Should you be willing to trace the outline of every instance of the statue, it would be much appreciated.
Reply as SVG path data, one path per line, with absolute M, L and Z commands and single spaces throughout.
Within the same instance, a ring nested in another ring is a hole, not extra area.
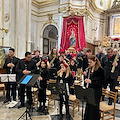
M 74 31 L 72 29 L 70 37 L 71 44 L 70 45 L 71 48 L 75 47 L 76 43 L 76 39 Z
M 110 36 L 106 37 L 108 36 L 104 36 L 101 42 L 101 46 L 104 47 L 111 47 L 111 37 Z

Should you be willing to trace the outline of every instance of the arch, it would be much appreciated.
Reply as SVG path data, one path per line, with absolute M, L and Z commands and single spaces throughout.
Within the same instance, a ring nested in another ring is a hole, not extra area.
M 50 25 L 52 25 L 56 27 L 58 32 L 59 28 L 57 24 L 53 23 L 49 24 L 51 23 L 46 23 L 44 24 L 43 25 L 43 26 L 40 32 L 40 37 L 44 37 L 42 36 L 43 34 L 43 32 L 46 27 Z
M 42 38 L 43 46 L 43 54 L 49 54 L 49 53 L 53 47 L 59 48 L 58 47 L 58 28 L 53 24 L 47 24 L 43 27 L 45 28 L 42 30 L 41 40 Z

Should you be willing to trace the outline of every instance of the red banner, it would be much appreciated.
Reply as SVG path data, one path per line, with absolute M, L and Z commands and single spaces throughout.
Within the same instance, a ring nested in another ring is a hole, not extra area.
M 66 50 L 70 47 L 76 48 L 74 49 L 77 51 L 83 49 L 85 46 L 86 48 L 85 35 L 84 28 L 83 17 L 79 16 L 69 16 L 71 17 L 67 17 L 63 19 L 63 26 L 62 35 L 60 47 L 60 51 L 62 50 Z

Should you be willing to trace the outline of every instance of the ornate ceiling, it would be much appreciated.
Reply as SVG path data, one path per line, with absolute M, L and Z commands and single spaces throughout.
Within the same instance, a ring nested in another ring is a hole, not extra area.
M 97 7 L 101 9 L 106 10 L 112 7 L 114 0 L 94 0 L 95 3 Z

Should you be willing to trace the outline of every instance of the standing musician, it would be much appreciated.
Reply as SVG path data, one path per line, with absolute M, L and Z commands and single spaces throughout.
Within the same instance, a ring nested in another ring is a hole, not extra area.
M 83 58 L 83 63 L 82 68 L 84 72 L 85 70 L 88 66 L 88 59 L 92 54 L 92 50 L 91 49 L 87 49 L 86 54 Z
M 6 74 L 16 74 L 15 69 L 17 62 L 18 64 L 19 59 L 14 56 L 15 52 L 15 49 L 11 48 L 9 50 L 9 56 L 10 57 L 6 58 L 3 68 L 7 69 L 6 70 Z M 10 92 L 10 86 L 12 86 L 12 92 L 13 100 L 16 101 L 16 82 L 11 82 L 13 83 L 5 83 L 6 91 L 6 98 L 4 102 L 5 103 L 9 101 L 11 101 Z
M 17 65 L 16 67 L 16 71 L 18 75 L 18 79 L 20 80 L 24 75 L 31 74 L 35 73 L 36 69 L 36 65 L 35 61 L 34 61 L 31 59 L 32 57 L 30 52 L 26 52 L 25 54 L 25 58 L 20 60 Z M 21 104 L 17 107 L 19 108 L 24 107 L 25 97 L 24 93 L 25 95 L 25 87 L 27 89 L 27 93 L 28 103 L 31 107 L 32 103 L 32 96 L 31 87 L 26 86 L 22 84 L 20 84 L 20 100 Z
M 82 68 L 83 66 L 82 67 L 83 63 L 83 57 L 87 55 L 86 54 L 87 48 L 85 48 L 79 53 L 78 54 L 76 58 L 77 62 L 77 66 L 78 68 Z
M 69 58 L 69 61 L 72 57 L 72 55 L 71 55 L 69 50 L 66 50 L 66 55 L 65 55 L 68 60 Z
M 48 58 L 49 64 L 49 68 L 54 68 L 52 67 L 57 68 L 58 68 L 58 52 L 56 48 L 53 48 L 50 53 Z
M 65 83 L 65 86 L 66 90 L 64 92 L 60 93 L 59 92 L 60 102 L 60 115 L 62 115 L 62 113 L 63 101 L 65 103 L 66 111 L 66 115 L 69 115 L 69 105 L 68 104 L 69 94 L 74 94 L 71 92 L 73 92 L 71 88 L 69 87 L 73 85 L 73 79 L 72 75 L 70 71 L 70 69 L 67 63 L 65 61 L 63 62 L 62 62 L 60 71 L 57 73 L 59 74 L 58 77 L 58 82 L 61 83 Z
M 105 55 L 106 54 L 104 54 L 102 49 L 100 49 L 98 54 L 96 54 L 96 56 L 100 62 L 101 64 L 102 62 L 102 60 Z
M 104 69 L 105 77 L 105 81 L 106 83 L 105 88 L 107 88 L 107 85 L 110 84 L 110 91 L 114 91 L 115 93 L 115 87 L 117 83 L 118 71 L 119 65 L 119 61 L 115 61 L 114 63 L 115 55 L 113 55 L 113 49 L 112 48 L 108 48 L 107 51 L 107 55 L 106 53 L 105 57 L 103 57 L 102 61 L 102 65 Z M 110 97 L 109 100 L 108 104 L 111 105 L 112 105 L 112 100 Z M 114 66 L 115 68 L 115 69 L 113 73 L 111 71 Z
M 47 60 L 43 59 L 42 60 L 40 66 L 40 70 L 39 68 L 40 72 L 40 77 L 38 79 L 40 83 L 40 87 L 38 95 L 39 105 L 38 111 L 44 111 L 45 110 L 46 96 L 47 81 L 48 79 L 49 81 L 49 72 L 47 68 Z M 43 102 L 43 106 L 42 104 Z
M 40 51 L 38 50 L 36 50 L 35 53 L 35 55 L 32 59 L 36 61 L 37 64 L 42 58 L 38 55 L 40 55 Z M 40 64 L 39 63 L 39 65 L 40 65 Z
M 99 61 L 95 55 L 93 55 L 88 58 L 88 62 L 89 66 L 86 71 L 86 77 L 85 82 L 88 86 L 88 88 L 93 88 L 95 92 L 93 93 L 95 94 L 96 106 L 92 105 L 87 103 L 86 106 L 84 118 L 84 120 L 100 120 L 100 118 L 99 105 L 102 93 L 102 87 L 104 83 L 104 71 Z

